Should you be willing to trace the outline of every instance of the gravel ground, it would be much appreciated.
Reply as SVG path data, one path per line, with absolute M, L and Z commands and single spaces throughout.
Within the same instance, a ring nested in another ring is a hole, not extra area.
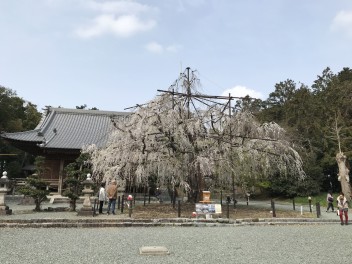
M 204 228 L 196 227 L 104 228 L 76 228 L 70 229 L 50 228 L 26 229 L 0 228 L 0 264 L 33 263 L 43 264 L 56 263 L 161 263 L 261 263 L 348 263 L 352 256 L 349 243 L 352 239 L 352 226 L 343 226 L 337 225 L 328 225 L 260 226 L 222 227 L 212 227 Z M 171 252 L 168 256 L 147 256 L 138 254 L 141 246 L 164 246 Z

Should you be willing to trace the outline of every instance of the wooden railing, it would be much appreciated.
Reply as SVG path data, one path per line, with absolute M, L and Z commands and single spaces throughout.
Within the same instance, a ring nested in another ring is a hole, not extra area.
M 43 179 L 47 185 L 47 188 L 50 189 L 58 190 L 59 184 L 59 180 L 57 179 Z M 27 179 L 25 178 L 17 178 L 13 180 L 15 181 L 15 182 L 14 186 L 16 190 L 19 187 L 25 186 L 27 181 Z
M 17 178 L 13 180 L 15 181 L 15 187 L 25 186 L 23 185 L 25 185 L 27 181 L 26 178 Z

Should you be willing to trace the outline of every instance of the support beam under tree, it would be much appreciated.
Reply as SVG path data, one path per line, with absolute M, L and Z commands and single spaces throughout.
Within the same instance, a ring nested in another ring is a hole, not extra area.
M 336 154 L 336 159 L 338 166 L 338 171 L 339 169 L 338 175 L 338 179 L 340 182 L 342 191 L 344 194 L 347 200 L 350 201 L 351 199 L 351 189 L 349 179 L 349 170 L 347 166 L 346 165 L 347 159 L 343 152 L 340 152 Z

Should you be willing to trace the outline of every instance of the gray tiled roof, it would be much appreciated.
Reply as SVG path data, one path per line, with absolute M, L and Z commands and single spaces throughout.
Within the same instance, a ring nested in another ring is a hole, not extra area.
M 114 128 L 113 121 L 117 121 L 122 120 L 129 116 L 132 112 L 117 112 L 111 111 L 89 110 L 58 108 L 49 108 L 46 114 L 38 125 L 34 130 L 14 133 L 4 133 L 0 136 L 10 140 L 39 143 L 47 142 L 42 148 L 61 149 L 81 149 L 84 145 L 95 144 L 99 147 L 103 146 L 106 142 L 108 135 Z

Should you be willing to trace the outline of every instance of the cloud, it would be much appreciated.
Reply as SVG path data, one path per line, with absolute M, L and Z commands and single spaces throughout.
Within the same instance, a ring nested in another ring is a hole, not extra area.
M 152 53 L 161 54 L 165 52 L 177 52 L 181 47 L 178 45 L 174 45 L 164 46 L 160 44 L 159 43 L 154 41 L 155 42 L 152 42 L 148 43 L 145 47 L 148 51 Z
M 99 11 L 105 13 L 124 14 L 128 13 L 129 14 L 134 14 L 147 13 L 153 10 L 158 10 L 155 8 L 132 1 L 128 0 L 119 0 L 117 1 L 112 1 L 102 2 L 90 1 L 89 0 L 88 5 L 91 9 Z
M 89 38 L 96 37 L 107 34 L 111 34 L 122 37 L 129 37 L 139 32 L 145 31 L 149 30 L 155 26 L 155 22 L 151 20 L 147 21 L 142 21 L 137 17 L 133 15 L 125 15 L 117 17 L 113 15 L 107 14 L 105 15 L 101 15 L 95 18 L 91 26 L 79 29 L 76 32 L 80 37 L 85 38 Z
M 166 47 L 166 49 L 165 47 L 166 51 L 171 52 L 176 52 L 180 50 L 181 48 L 181 46 L 179 45 L 174 44 L 176 45 L 171 45 Z
M 117 1 L 109 1 L 103 2 L 91 1 L 87 1 L 87 7 L 97 13 L 95 17 L 86 25 L 79 27 L 75 33 L 82 38 L 92 38 L 110 34 L 120 37 L 124 37 L 126 38 L 141 32 L 149 31 L 155 27 L 157 23 L 152 17 L 157 9 L 149 6 L 140 4 L 130 0 L 121 0 Z
M 197 8 L 201 6 L 206 4 L 206 1 L 204 0 L 191 0 L 193 1 L 185 0 L 178 0 L 177 12 L 178 11 L 183 12 L 189 9 L 190 8 Z
M 264 99 L 264 98 L 263 94 L 254 90 L 248 88 L 244 86 L 237 85 L 237 86 L 231 88 L 224 91 L 221 95 L 223 96 L 227 96 L 230 94 L 232 95 L 230 96 L 240 97 L 244 97 L 248 95 L 248 96 L 253 98 Z
M 352 11 L 340 11 L 334 18 L 331 27 L 331 29 L 334 31 L 345 33 L 347 36 L 352 37 Z
M 153 53 L 163 53 L 164 49 L 163 46 L 156 42 L 152 42 L 148 44 L 147 43 L 146 48 L 147 50 Z

